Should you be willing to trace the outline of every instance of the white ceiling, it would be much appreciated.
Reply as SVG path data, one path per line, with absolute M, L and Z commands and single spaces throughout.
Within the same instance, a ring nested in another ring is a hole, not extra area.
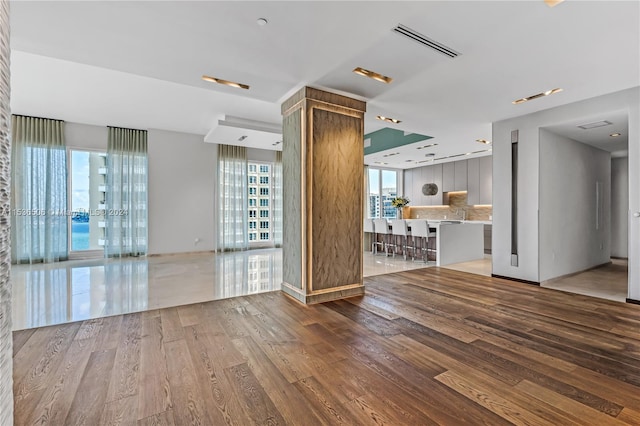
M 554 133 L 595 147 L 600 149 L 614 153 L 618 156 L 628 148 L 628 111 L 615 111 L 613 112 L 602 112 L 600 115 L 584 117 L 577 121 L 573 121 L 546 127 L 544 128 Z M 581 125 L 606 121 L 612 124 L 599 127 L 584 129 L 577 126 Z M 610 135 L 616 133 L 620 133 L 619 137 L 611 137 Z
M 475 139 L 491 139 L 491 122 L 528 113 L 640 85 L 640 3 L 636 1 L 567 1 L 551 9 L 541 0 L 524 1 L 330 2 L 186 2 L 149 1 L 129 2 L 11 2 L 12 58 L 12 108 L 15 113 L 50 117 L 91 124 L 164 129 L 206 135 L 227 115 L 280 124 L 280 103 L 304 84 L 341 92 L 367 101 L 366 133 L 388 126 L 432 136 L 437 157 L 487 149 Z M 390 31 L 401 23 L 462 53 L 458 58 L 450 59 Z M 394 149 L 401 154 L 385 159 L 389 167 L 405 168 L 420 156 L 419 143 Z M 350 72 L 357 65 L 395 78 L 392 84 L 385 85 Z M 251 85 L 251 90 L 235 89 L 201 81 L 203 73 Z M 561 86 L 565 91 L 518 106 L 510 101 Z M 386 124 L 374 119 L 378 114 L 403 120 L 399 125 Z M 382 161 L 385 151 L 367 156 L 366 162 Z M 268 25 L 257 26 L 257 18 L 268 18 Z

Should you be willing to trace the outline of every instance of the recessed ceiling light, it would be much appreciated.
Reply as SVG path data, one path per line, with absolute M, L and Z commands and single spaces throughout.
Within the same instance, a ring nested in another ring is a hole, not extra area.
M 249 136 L 245 135 L 243 135 L 237 139 L 239 140 L 237 141 L 243 141 Z
M 257 21 L 256 21 L 259 26 L 263 26 L 267 24 L 268 23 L 267 19 L 263 18 L 258 18 Z
M 513 104 L 519 104 L 523 103 L 542 97 L 548 96 L 562 91 L 563 89 L 559 88 L 555 88 L 550 90 L 530 96 L 512 101 Z
M 565 0 L 544 0 L 545 3 L 550 7 L 554 7 L 559 4 L 563 2 Z
M 413 162 L 413 160 L 409 159 L 407 160 L 404 161 L 406 162 Z
M 476 139 L 476 143 L 477 142 L 485 144 L 491 144 L 491 141 L 489 141 L 485 139 Z
M 251 87 L 248 85 L 239 83 L 222 79 L 205 75 L 203 75 L 202 78 L 203 80 L 220 84 L 232 87 L 244 89 L 248 90 Z
M 401 123 L 401 121 L 399 120 L 383 116 L 378 115 L 376 118 L 383 121 L 388 122 L 395 124 Z
M 389 163 L 383 162 L 375 162 L 375 164 L 386 165 Z
M 393 79 L 392 78 L 372 71 L 359 67 L 358 67 L 353 70 L 354 74 L 355 73 L 387 84 L 391 83 Z
M 613 124 L 612 122 L 606 120 L 602 120 L 602 121 L 593 122 L 580 125 L 576 126 L 582 129 L 587 130 L 595 128 L 607 126 Z
M 383 157 L 387 157 L 394 156 L 400 154 L 399 152 L 394 152 L 396 153 L 391 153 L 383 155 Z
M 621 133 L 615 132 L 617 133 L 614 133 L 610 134 L 610 137 L 617 137 L 621 136 Z
M 281 143 L 283 142 L 281 141 L 277 141 L 271 145 L 276 146 L 280 144 Z
M 430 144 L 418 147 L 416 149 L 420 150 L 423 149 L 439 145 L 436 143 L 432 143 L 434 144 Z

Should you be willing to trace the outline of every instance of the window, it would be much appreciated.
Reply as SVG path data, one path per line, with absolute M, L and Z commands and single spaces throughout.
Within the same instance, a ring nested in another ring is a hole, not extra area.
M 391 200 L 397 196 L 398 176 L 397 171 L 380 169 L 369 168 L 369 208 L 367 214 L 369 218 L 396 218 L 398 210 L 391 205 Z
M 256 233 L 249 233 L 249 240 L 251 241 L 255 241 L 256 239 Z
M 105 242 L 105 219 L 104 214 L 106 194 L 106 153 L 102 152 L 78 150 L 70 150 L 69 172 L 70 184 L 69 200 L 71 213 L 69 219 L 70 251 L 102 250 Z
M 254 230 L 259 229 L 260 231 L 253 240 L 255 246 L 265 245 L 265 242 L 273 242 L 273 234 L 269 230 L 273 229 L 273 204 L 272 195 L 274 179 L 273 175 L 274 169 L 273 164 L 267 163 L 248 163 L 248 172 L 254 174 L 247 177 L 248 190 L 250 196 L 258 196 L 260 197 L 249 198 L 249 217 L 253 222 L 253 226 L 250 221 L 249 229 Z M 253 220 L 259 216 L 260 221 Z

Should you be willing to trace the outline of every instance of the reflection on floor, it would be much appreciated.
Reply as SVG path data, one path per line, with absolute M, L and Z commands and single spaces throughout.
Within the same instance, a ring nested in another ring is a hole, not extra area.
M 484 259 L 480 260 L 464 262 L 442 266 L 445 268 L 465 272 L 486 276 L 491 276 L 492 272 L 492 260 L 491 255 L 485 254 Z
M 625 259 L 612 259 L 611 263 L 601 267 L 577 274 L 548 281 L 542 284 L 543 287 L 596 297 L 616 301 L 625 302 L 628 292 L 628 261 Z
M 14 265 L 12 269 L 13 297 L 13 322 L 15 330 L 49 325 L 132 312 L 182 305 L 277 290 L 282 282 L 282 253 L 280 249 L 266 249 L 236 253 L 216 254 L 208 253 L 151 257 L 138 259 L 73 261 L 42 265 Z M 383 274 L 425 267 L 423 262 L 404 261 L 401 256 L 395 257 L 375 256 L 364 253 L 364 276 Z

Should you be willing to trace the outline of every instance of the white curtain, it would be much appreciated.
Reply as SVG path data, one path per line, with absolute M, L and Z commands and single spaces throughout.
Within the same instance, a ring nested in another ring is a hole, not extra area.
M 105 236 L 105 256 L 110 257 L 138 256 L 147 254 L 147 131 L 109 127 L 108 130 L 106 207 L 105 216 L 106 221 Z
M 11 192 L 11 210 L 12 260 L 16 263 L 53 262 L 68 259 L 67 189 L 67 155 L 64 140 L 64 121 L 13 115 L 12 119 Z
M 247 155 L 245 147 L 226 145 L 220 144 L 218 150 L 218 251 L 236 251 L 248 249 L 248 208 Z
M 273 215 L 274 241 L 275 247 L 282 247 L 283 223 L 283 179 L 282 156 L 282 151 L 276 151 L 276 160 L 273 169 L 273 186 L 274 196 Z

